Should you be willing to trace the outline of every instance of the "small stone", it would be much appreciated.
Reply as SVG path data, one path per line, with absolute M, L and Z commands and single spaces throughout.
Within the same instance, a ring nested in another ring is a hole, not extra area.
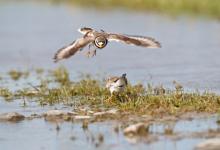
M 94 114 L 94 111 L 89 110 L 88 113 L 90 114 Z
M 69 115 L 78 115 L 78 113 L 73 111 L 70 111 L 66 113 Z
M 108 114 L 105 112 L 97 112 L 92 115 L 96 116 L 102 116 Z
M 119 109 L 113 109 L 106 111 L 108 114 L 117 114 L 118 110 Z
M 50 110 L 45 113 L 44 114 L 45 119 L 46 121 L 55 122 L 61 122 L 65 120 L 66 118 L 67 120 L 65 121 L 68 121 L 69 118 L 66 116 L 68 116 L 67 113 L 61 110 Z
M 118 110 L 116 109 L 112 109 L 110 110 L 101 112 L 97 112 L 92 115 L 97 116 L 101 116 L 108 115 L 112 115 L 116 114 Z
M 6 113 L 0 114 L 0 121 L 8 121 L 17 122 L 23 120 L 24 120 L 25 116 L 22 115 L 16 112 L 8 112 L 10 113 Z
M 139 123 L 131 125 L 124 129 L 124 134 L 127 136 L 142 135 L 144 135 L 148 134 L 148 126 L 146 124 L 142 123 Z
M 50 110 L 46 112 L 45 115 L 48 116 L 61 116 L 67 114 L 61 110 Z
M 75 116 L 74 119 L 82 120 L 85 119 L 91 119 L 91 116 L 83 115 L 84 116 L 77 115 L 79 116 Z
M 215 138 L 217 139 L 210 139 L 203 142 L 199 144 L 195 147 L 195 150 L 219 150 L 220 148 L 220 139 L 218 138 L 219 139 Z
M 26 117 L 27 120 L 32 120 L 38 118 L 42 118 L 43 116 L 35 113 L 34 114 L 30 114 L 32 115 Z

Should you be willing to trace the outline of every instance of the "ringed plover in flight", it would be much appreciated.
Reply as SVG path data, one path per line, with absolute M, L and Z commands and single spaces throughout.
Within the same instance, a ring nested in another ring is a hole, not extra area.
M 77 51 L 81 51 L 82 49 L 88 45 L 89 48 L 89 50 L 92 45 L 94 48 L 94 49 L 90 51 L 90 49 L 87 54 L 90 56 L 91 54 L 91 57 L 96 55 L 96 49 L 103 49 L 107 45 L 109 41 L 113 41 L 120 42 L 127 44 L 145 47 L 148 48 L 160 48 L 161 46 L 159 42 L 154 39 L 150 37 L 141 36 L 131 35 L 122 34 L 114 33 L 109 33 L 102 30 L 98 31 L 95 30 L 91 28 L 85 27 L 84 28 L 80 28 L 78 31 L 83 34 L 83 37 L 79 38 L 74 41 L 69 45 L 62 48 L 58 50 L 54 57 L 54 61 L 57 62 L 60 60 L 69 58 L 70 57 L 76 53 Z

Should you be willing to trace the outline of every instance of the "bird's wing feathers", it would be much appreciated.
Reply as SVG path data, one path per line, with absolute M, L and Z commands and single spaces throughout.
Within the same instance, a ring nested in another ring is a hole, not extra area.
M 78 39 L 74 41 L 69 45 L 62 48 L 58 50 L 54 57 L 54 61 L 56 62 L 60 60 L 68 58 L 75 54 L 77 51 L 83 48 L 91 42 L 92 42 L 92 39 L 90 38 L 82 38 Z
M 84 35 L 88 32 L 94 31 L 92 30 L 94 29 L 87 27 L 82 27 L 84 28 L 79 28 L 78 31 L 79 32 Z
M 115 34 L 111 33 L 109 34 L 108 35 L 108 40 L 111 41 L 124 42 L 122 43 L 130 44 L 138 46 L 141 46 L 151 48 L 160 48 L 161 46 L 159 42 L 154 39 L 150 37 L 138 36 L 131 35 L 119 34 Z

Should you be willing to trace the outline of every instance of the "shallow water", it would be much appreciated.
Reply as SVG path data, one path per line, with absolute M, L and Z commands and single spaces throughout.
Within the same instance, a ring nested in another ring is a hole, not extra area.
M 0 73 L 4 73 L 11 69 L 29 69 L 41 67 L 47 69 L 54 68 L 62 65 L 68 68 L 72 76 L 72 80 L 77 79 L 81 73 L 87 73 L 104 77 L 107 75 L 119 75 L 126 72 L 131 83 L 136 83 L 140 82 L 157 84 L 161 83 L 170 88 L 173 88 L 172 81 L 176 80 L 183 84 L 185 90 L 199 89 L 220 92 L 219 75 L 220 77 L 220 61 L 219 57 L 220 53 L 219 49 L 220 45 L 220 22 L 202 18 L 191 18 L 183 16 L 176 18 L 169 17 L 161 14 L 156 14 L 136 12 L 131 12 L 123 10 L 99 11 L 91 8 L 85 9 L 60 5 L 53 5 L 42 3 L 22 2 L 18 3 L 14 2 L 0 4 Z M 112 122 L 95 123 L 89 126 L 89 133 L 82 130 L 81 123 L 64 123 L 60 124 L 60 131 L 56 132 L 56 125 L 45 121 L 42 119 L 36 119 L 32 120 L 27 120 L 17 123 L 0 123 L 0 141 L 1 149 L 31 149 L 62 149 L 66 150 L 71 149 L 96 149 L 95 143 L 86 140 L 87 134 L 104 134 L 104 143 L 97 149 L 188 149 L 193 149 L 193 146 L 205 139 L 199 138 L 188 138 L 176 141 L 165 138 L 156 142 L 132 144 L 125 139 L 122 132 L 118 134 L 112 132 L 113 128 L 118 123 Z M 70 59 L 54 65 L 52 58 L 57 49 L 71 42 L 81 35 L 75 30 L 84 26 L 93 27 L 97 29 L 103 29 L 110 32 L 114 32 L 145 35 L 154 37 L 162 43 L 163 48 L 159 49 L 147 49 L 115 43 L 110 43 L 104 50 L 98 50 L 96 58 L 88 59 L 80 53 L 74 56 Z M 16 111 L 28 116 L 33 113 L 42 113 L 47 110 L 56 108 L 67 109 L 71 109 L 63 106 L 40 107 L 34 102 L 30 102 L 27 107 L 23 107 L 23 101 L 19 100 L 10 102 L 6 102 L 0 98 L 0 113 Z M 175 126 L 175 131 L 184 133 L 207 130 L 211 128 L 217 128 L 216 121 L 216 117 L 199 119 L 191 121 L 180 121 Z M 160 132 L 164 125 L 155 125 L 151 128 L 154 132 Z M 30 82 L 37 82 L 34 78 Z M 11 85 L 14 89 L 18 86 Z M 74 136 L 76 140 L 70 140 Z M 21 86 L 24 83 L 20 81 Z
M 155 123 L 150 126 L 150 135 L 157 136 L 158 140 L 150 142 L 149 140 L 145 141 L 144 138 L 142 140 L 138 140 L 134 138 L 128 138 L 123 135 L 123 131 L 119 129 L 119 132 L 115 132 L 114 129 L 117 126 L 123 125 L 121 123 L 114 121 L 97 122 L 89 124 L 88 129 L 82 129 L 82 122 L 65 122 L 61 123 L 49 122 L 43 119 L 24 120 L 17 123 L 5 122 L 0 122 L 0 141 L 1 149 L 7 150 L 15 148 L 19 150 L 34 149 L 32 150 L 44 149 L 48 150 L 59 149 L 67 150 L 72 149 L 91 149 L 89 150 L 98 149 L 120 150 L 127 149 L 165 149 L 169 150 L 174 149 L 182 150 L 187 149 L 192 149 L 200 142 L 206 139 L 202 137 L 197 137 L 195 138 L 188 136 L 193 133 L 198 132 L 207 131 L 211 129 L 215 129 L 219 128 L 216 123 L 217 116 L 211 117 L 203 117 L 195 119 L 191 121 L 184 120 L 176 122 Z M 18 104 L 14 102 L 1 102 L 0 106 L 6 106 L 9 110 L 1 110 L 1 112 L 10 112 L 13 110 L 23 114 L 27 117 L 34 113 L 39 114 L 45 112 L 50 108 L 46 107 L 45 108 L 39 107 L 30 106 L 26 108 L 18 107 Z M 173 133 L 180 133 L 183 135 L 189 135 L 186 137 L 180 138 L 175 140 L 168 136 L 164 136 L 163 132 L 165 127 L 173 124 Z M 98 142 L 98 135 L 102 134 L 105 140 L 102 142 Z M 58 108 L 60 107 L 51 106 L 50 109 Z M 59 108 L 65 110 L 71 110 L 67 107 L 65 108 Z M 56 129 L 58 124 L 59 130 Z M 10 104 L 10 106 L 6 105 Z

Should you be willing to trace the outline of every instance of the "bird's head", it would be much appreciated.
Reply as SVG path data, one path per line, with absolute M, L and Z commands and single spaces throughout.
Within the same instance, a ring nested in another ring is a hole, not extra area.
M 94 42 L 96 47 L 102 49 L 103 48 L 107 45 L 108 41 L 105 37 L 101 36 L 97 36 L 99 37 L 96 37 Z
M 126 77 L 126 73 L 125 73 L 121 75 L 123 76 L 122 77 L 126 78 L 124 77 Z

